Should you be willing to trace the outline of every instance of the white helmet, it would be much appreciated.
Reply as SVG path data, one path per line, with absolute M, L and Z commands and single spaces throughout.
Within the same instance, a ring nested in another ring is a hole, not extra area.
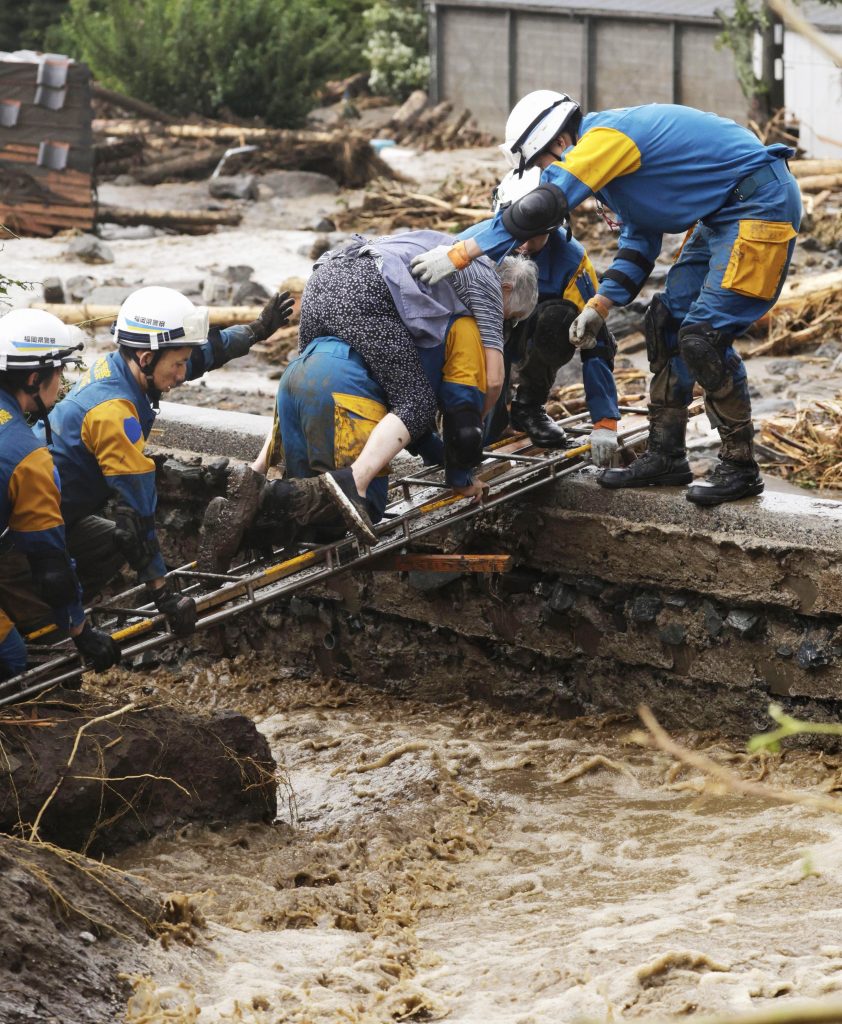
M 16 370 L 37 370 L 53 367 L 58 368 L 68 364 L 80 362 L 80 356 L 76 354 L 83 349 L 82 334 L 79 328 L 67 325 L 51 313 L 35 309 L 16 309 L 0 318 L 0 372 Z
M 174 289 L 157 286 L 148 286 L 135 291 L 123 302 L 112 330 L 118 344 L 135 349 L 156 351 L 165 348 L 203 345 L 207 340 L 209 325 L 208 307 L 196 307 L 187 297 Z
M 518 200 L 539 186 L 541 178 L 541 168 L 533 167 L 520 174 L 515 170 L 509 171 L 492 192 L 492 211 L 496 214 L 501 208 Z
M 567 128 L 575 138 L 581 119 L 580 106 L 566 94 L 548 90 L 538 90 L 525 95 L 513 108 L 506 122 L 506 141 L 499 146 L 510 165 L 522 173 L 533 159 Z

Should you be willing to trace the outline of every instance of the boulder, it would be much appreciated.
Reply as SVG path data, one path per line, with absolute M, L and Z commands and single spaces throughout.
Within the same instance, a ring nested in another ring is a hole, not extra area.
M 88 264 L 101 264 L 114 262 L 114 252 L 98 238 L 89 234 L 82 234 L 72 240 L 65 254 Z
M 254 200 L 258 198 L 257 182 L 254 175 L 237 175 L 227 176 L 222 175 L 208 179 L 208 194 L 217 199 Z
M 40 813 L 39 839 L 94 856 L 110 853 L 159 833 L 190 823 L 247 820 L 271 820 L 276 813 L 275 766 L 266 740 L 246 716 L 226 711 L 201 717 L 155 701 L 155 705 L 132 702 L 125 710 L 105 705 L 92 695 L 81 692 L 73 695 L 76 705 L 56 699 L 40 708 L 7 709 L 0 732 L 6 769 L 0 775 L 0 831 L 28 838 Z M 35 727 L 40 719 L 50 723 L 48 728 Z
M 326 194 L 336 194 L 339 189 L 337 182 L 328 176 L 317 172 L 276 170 L 265 174 L 261 179 L 261 183 L 272 190 L 273 195 L 282 198 L 302 198 L 315 195 Z
M 68 300 L 75 302 L 80 302 L 85 300 L 90 294 L 97 284 L 97 280 L 90 275 L 82 274 L 68 278 L 65 285 L 65 290 Z
M 65 295 L 61 280 L 59 277 L 48 277 L 44 279 L 42 286 L 43 292 L 43 301 L 47 303 L 65 303 Z

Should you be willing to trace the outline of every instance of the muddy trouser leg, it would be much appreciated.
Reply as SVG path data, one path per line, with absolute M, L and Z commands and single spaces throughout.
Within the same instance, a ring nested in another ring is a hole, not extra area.
M 574 305 L 564 300 L 548 300 L 540 304 L 526 323 L 527 338 L 525 358 L 518 368 L 517 401 L 527 405 L 545 405 L 559 369 L 573 358 L 576 350 L 569 341 L 569 327 L 578 312 Z
M 127 564 L 124 556 L 117 546 L 115 540 L 115 523 L 107 518 L 95 515 L 84 516 L 67 528 L 66 533 L 68 551 L 76 563 L 77 575 L 82 586 L 85 599 L 93 597 L 113 580 Z
M 9 618 L 19 626 L 23 633 L 52 622 L 52 610 L 41 598 L 36 591 L 33 583 L 28 559 L 24 554 L 11 548 L 0 555 L 0 606 Z
M 348 343 L 364 360 L 373 378 L 383 391 L 390 411 L 400 418 L 414 442 L 434 427 L 437 408 L 435 396 L 421 364 L 413 338 L 399 316 L 387 286 L 371 256 L 332 259 L 312 274 L 302 297 L 298 347 L 302 350 L 316 337 L 335 336 Z

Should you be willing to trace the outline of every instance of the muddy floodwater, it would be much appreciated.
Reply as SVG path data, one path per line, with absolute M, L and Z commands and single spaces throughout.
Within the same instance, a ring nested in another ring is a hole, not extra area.
M 842 817 L 701 792 L 691 769 L 677 769 L 666 755 L 635 742 L 633 720 L 591 719 L 562 722 L 464 702 L 443 707 L 395 699 L 364 687 L 284 678 L 246 664 L 226 669 L 224 664 L 196 677 L 159 676 L 157 682 L 175 696 L 253 711 L 284 768 L 282 819 L 273 825 L 196 830 L 134 848 L 115 862 L 166 892 L 183 892 L 204 926 L 194 928 L 195 941 L 154 950 L 148 972 L 135 980 L 128 1021 L 360 1022 L 442 1020 L 479 1024 L 656 1018 L 702 1011 L 743 1010 L 795 997 L 833 996 L 842 986 Z M 692 740 L 744 777 L 829 792 L 842 785 L 839 755 L 795 750 L 773 759 L 746 756 L 716 737 Z

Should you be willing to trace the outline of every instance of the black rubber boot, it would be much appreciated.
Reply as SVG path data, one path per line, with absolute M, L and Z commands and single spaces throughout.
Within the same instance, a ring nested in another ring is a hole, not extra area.
M 377 537 L 368 514 L 365 497 L 358 495 L 351 468 L 337 470 L 330 470 L 319 478 L 325 493 L 340 513 L 349 531 L 359 539 L 369 544 L 377 543 Z
M 536 446 L 547 448 L 564 448 L 567 443 L 567 434 L 549 415 L 544 407 L 539 404 L 527 404 L 514 399 L 511 404 L 510 413 L 510 423 L 514 429 L 525 432 Z
M 649 444 L 648 450 L 627 467 L 607 469 L 598 480 L 602 486 L 610 489 L 652 486 L 676 486 L 689 484 L 693 478 L 686 456 L 685 439 L 687 412 L 685 408 L 649 406 L 650 425 Z
M 764 483 L 754 458 L 753 443 L 753 427 L 750 421 L 734 427 L 719 426 L 719 431 L 722 441 L 718 463 L 705 479 L 694 482 L 688 489 L 686 495 L 687 500 L 702 506 L 711 506 L 761 494 L 764 489 Z

